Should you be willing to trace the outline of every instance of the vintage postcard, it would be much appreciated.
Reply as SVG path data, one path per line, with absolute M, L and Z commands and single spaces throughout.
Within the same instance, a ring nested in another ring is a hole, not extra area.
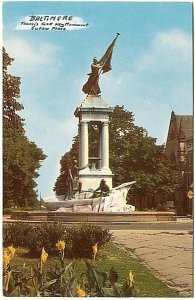
M 3 275 L 2 294 L 7 297 L 45 297 L 130 297 L 193 297 L 193 127 L 193 2 L 69 1 L 5 1 L 2 5 L 3 82 L 2 86 L 3 112 Z

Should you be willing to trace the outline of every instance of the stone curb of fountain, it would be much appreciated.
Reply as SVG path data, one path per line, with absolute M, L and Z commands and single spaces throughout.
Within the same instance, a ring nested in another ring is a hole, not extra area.
M 177 217 L 177 220 L 172 221 L 166 220 L 168 221 L 156 221 L 158 222 L 150 221 L 149 220 L 142 222 L 144 221 L 132 221 L 127 223 L 131 224 L 139 224 L 151 224 L 155 223 L 160 224 L 166 223 L 175 224 L 181 223 L 183 224 L 187 223 L 188 224 L 192 224 L 193 222 L 192 218 L 186 217 Z M 20 220 L 15 219 L 11 219 L 11 215 L 3 215 L 3 222 L 13 222 L 18 221 Z M 26 220 L 25 219 L 20 221 L 36 222 L 44 222 L 46 221 Z M 120 222 L 120 224 L 126 224 L 127 222 L 125 220 L 124 222 Z M 119 222 L 112 222 L 117 224 Z M 72 223 L 71 220 L 70 222 L 66 222 L 68 223 Z

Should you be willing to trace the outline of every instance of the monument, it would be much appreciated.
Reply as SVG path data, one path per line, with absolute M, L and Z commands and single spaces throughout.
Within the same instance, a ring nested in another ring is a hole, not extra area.
M 79 174 L 75 177 L 70 175 L 72 179 L 70 183 L 70 188 L 74 189 L 74 183 L 78 183 L 80 186 L 77 193 L 73 192 L 70 192 L 71 197 L 64 202 L 65 198 L 62 196 L 57 197 L 58 203 L 49 199 L 45 199 L 45 205 L 49 207 L 76 210 L 78 205 L 81 212 L 81 206 L 88 211 L 102 211 L 106 212 L 119 211 L 134 211 L 136 207 L 126 204 L 126 197 L 129 189 L 134 182 L 125 183 L 117 187 L 113 188 L 112 181 L 113 174 L 109 165 L 109 118 L 113 110 L 100 95 L 101 92 L 99 84 L 100 75 L 109 71 L 112 69 L 111 64 L 112 55 L 114 46 L 117 39 L 120 34 L 118 33 L 100 60 L 94 57 L 91 67 L 91 72 L 87 75 L 89 76 L 87 81 L 83 86 L 82 91 L 87 95 L 79 107 L 76 108 L 74 115 L 79 118 L 79 165 L 77 168 Z M 98 131 L 98 136 L 96 156 L 89 156 L 89 126 L 95 126 Z M 109 193 L 105 194 L 100 183 L 104 182 Z M 101 193 L 100 191 L 99 197 L 93 195 L 98 186 L 100 186 Z
M 87 95 L 80 106 L 76 108 L 74 115 L 79 118 L 79 166 L 77 166 L 77 160 L 74 161 L 74 173 L 70 168 L 70 187 L 72 190 L 68 199 L 64 195 L 47 197 L 42 200 L 42 205 L 50 211 L 45 211 L 31 212 L 25 211 L 12 213 L 12 219 L 22 220 L 61 221 L 75 223 L 73 222 L 106 223 L 128 223 L 134 221 L 145 221 L 175 220 L 175 213 L 169 212 L 153 212 L 149 213 L 141 212 L 135 212 L 135 206 L 127 204 L 126 198 L 129 190 L 135 181 L 124 183 L 116 187 L 112 187 L 112 180 L 113 174 L 109 165 L 109 118 L 113 110 L 100 95 L 101 92 L 99 84 L 99 78 L 101 74 L 111 70 L 111 60 L 114 46 L 119 33 L 117 35 L 100 60 L 94 58 L 91 67 L 91 73 L 88 74 L 89 77 L 82 90 Z M 89 125 L 96 126 L 98 133 L 97 156 L 89 156 Z M 74 183 L 78 183 L 78 188 L 76 194 L 74 188 Z M 100 194 L 96 195 L 97 186 L 100 186 Z M 106 192 L 102 189 L 106 186 Z
M 120 34 L 118 32 L 117 35 L 106 51 L 105 53 L 99 61 L 94 57 L 91 67 L 91 73 L 88 73 L 89 77 L 82 90 L 87 96 L 79 107 L 77 107 L 74 114 L 79 118 L 79 167 L 81 168 L 89 163 L 90 167 L 80 170 L 79 175 L 79 179 L 82 184 L 82 190 L 96 189 L 102 179 L 106 180 L 106 182 L 111 190 L 112 188 L 112 172 L 109 166 L 109 117 L 113 110 L 103 99 L 100 94 L 101 92 L 99 85 L 99 78 L 102 73 L 106 73 L 112 69 L 111 64 L 111 60 L 114 46 L 117 39 Z M 89 157 L 89 150 L 88 127 L 89 123 L 98 127 L 99 132 L 98 147 L 98 157 Z

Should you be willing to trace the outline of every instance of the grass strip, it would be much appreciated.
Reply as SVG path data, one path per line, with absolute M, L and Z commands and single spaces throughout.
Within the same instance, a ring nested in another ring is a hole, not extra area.
M 109 272 L 112 266 L 117 272 L 119 276 L 118 281 L 122 284 L 126 279 L 130 270 L 133 272 L 135 284 L 136 295 L 139 297 L 176 297 L 179 295 L 175 291 L 170 288 L 163 282 L 160 279 L 156 278 L 152 271 L 148 270 L 142 263 L 133 257 L 130 250 L 128 251 L 117 245 L 109 241 L 103 249 L 99 249 L 95 262 L 94 260 L 87 260 L 89 261 L 102 271 Z M 16 248 L 16 255 L 10 264 L 21 266 L 25 263 L 26 267 L 36 266 L 37 262 L 37 259 L 28 257 L 28 251 L 21 248 Z M 45 271 L 50 267 L 60 264 L 58 256 L 49 256 L 47 262 L 45 266 Z M 84 272 L 86 268 L 84 259 L 76 259 L 77 264 L 78 276 Z M 70 259 L 66 259 L 67 264 L 70 263 Z

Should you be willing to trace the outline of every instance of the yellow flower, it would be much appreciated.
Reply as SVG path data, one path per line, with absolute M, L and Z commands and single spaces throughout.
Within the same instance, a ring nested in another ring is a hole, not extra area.
M 6 250 L 4 250 L 3 253 L 3 268 L 6 269 L 9 263 L 9 255 L 8 255 Z
M 95 259 L 98 249 L 97 248 L 97 244 L 99 243 L 96 243 L 96 244 L 92 246 L 93 253 L 94 259 Z
M 86 295 L 85 291 L 83 290 L 78 286 L 77 289 L 77 296 L 80 297 L 85 297 Z
M 127 280 L 129 285 L 129 287 L 133 287 L 134 285 L 134 277 L 132 273 L 132 271 L 130 271 L 129 276 Z
M 56 243 L 56 246 L 58 250 L 64 250 L 65 248 L 65 242 L 63 241 L 58 241 L 58 243 Z
M 48 255 L 48 253 L 44 250 L 44 246 L 42 249 L 41 258 L 41 262 L 44 264 L 46 262 Z
M 13 248 L 13 244 L 11 247 L 10 245 L 7 249 L 10 256 L 11 259 L 14 255 L 15 253 L 15 248 Z

